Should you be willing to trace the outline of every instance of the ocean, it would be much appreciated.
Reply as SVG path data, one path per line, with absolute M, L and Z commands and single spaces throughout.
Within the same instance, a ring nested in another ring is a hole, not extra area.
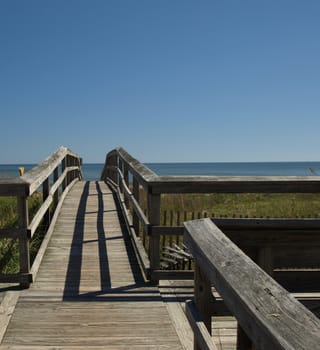
M 204 175 L 229 176 L 303 176 L 320 175 L 320 162 L 213 162 L 211 163 L 147 163 L 145 164 L 158 175 Z M 0 178 L 11 178 L 19 176 L 19 167 L 23 166 L 28 172 L 35 164 L 12 164 L 10 165 L 0 165 Z M 99 180 L 104 164 L 91 164 L 87 163 L 82 165 L 82 170 L 85 180 L 92 181 Z

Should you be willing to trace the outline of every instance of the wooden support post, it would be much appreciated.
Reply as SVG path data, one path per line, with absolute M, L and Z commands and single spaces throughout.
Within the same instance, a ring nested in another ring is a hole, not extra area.
M 57 189 L 54 194 L 53 200 L 54 202 L 54 207 L 55 209 L 59 201 L 59 189 Z M 58 180 L 59 176 L 59 170 L 57 166 L 54 171 L 54 175 L 53 179 L 54 183 Z
M 114 182 L 118 185 L 119 185 L 119 175 L 117 171 L 115 169 L 111 169 L 108 173 L 110 178 Z M 117 155 L 112 155 L 114 156 L 109 157 L 108 162 L 108 166 L 111 166 L 118 167 L 118 159 Z
M 258 259 L 257 264 L 267 273 L 273 278 L 274 272 L 273 273 L 274 268 L 273 253 L 272 248 L 270 245 L 267 245 L 259 249 L 258 255 Z
M 119 161 L 118 165 L 119 169 L 121 172 L 122 174 L 123 172 L 123 163 L 121 159 L 119 159 Z M 123 193 L 123 186 L 122 181 L 120 181 L 118 182 L 119 186 L 120 192 Z M 119 177 L 118 173 L 117 174 Z
M 66 157 L 66 166 L 69 167 L 72 165 L 71 161 L 71 157 L 72 156 L 68 155 Z M 69 185 L 72 181 L 72 175 L 70 171 L 68 171 L 67 178 L 67 185 Z
M 47 178 L 43 183 L 42 189 L 43 195 L 42 193 L 43 198 L 43 202 L 48 198 L 50 189 L 49 180 L 49 178 Z M 50 208 L 48 208 L 48 209 L 44 216 L 43 221 L 43 222 L 46 227 L 49 227 L 50 223 Z
M 125 163 L 124 165 L 123 170 L 124 179 L 127 186 L 129 189 L 129 174 L 128 167 Z M 125 205 L 128 210 L 129 208 L 129 199 L 126 195 L 125 197 Z
M 139 198 L 140 194 L 139 189 L 139 183 L 135 177 L 133 177 L 133 195 L 137 202 L 139 203 Z M 139 218 L 135 211 L 133 209 L 133 225 L 136 235 L 139 236 L 140 232 Z
M 149 244 L 149 253 L 151 273 L 151 282 L 158 285 L 159 279 L 157 278 L 152 278 L 152 271 L 160 269 L 160 239 L 159 234 L 155 236 L 151 234 Z M 161 194 L 151 194 L 151 188 L 149 188 L 148 193 L 148 218 L 151 225 L 155 226 L 160 225 L 160 212 Z
M 66 157 L 62 160 L 62 164 L 61 173 L 63 173 L 65 171 L 66 167 Z M 64 193 L 64 191 L 67 186 L 67 178 L 65 178 L 62 183 L 62 190 Z
M 78 168 L 77 172 L 77 176 L 79 180 L 82 180 L 81 175 L 81 174 L 82 158 L 77 158 L 77 164 Z
M 78 166 L 77 158 L 75 157 L 73 157 L 73 166 Z M 77 170 L 74 170 L 73 173 L 73 180 L 77 178 Z
M 27 197 L 18 197 L 18 213 L 19 227 L 25 230 L 25 236 L 19 239 L 19 256 L 20 274 L 28 274 L 30 271 L 30 260 L 29 243 L 29 239 L 27 235 L 28 219 L 28 202 Z M 29 288 L 29 282 L 20 283 L 21 288 Z
M 210 335 L 212 334 L 211 317 L 211 312 L 212 308 L 210 304 L 212 303 L 212 299 L 211 284 L 201 270 L 197 264 L 195 264 L 194 281 L 194 301 L 199 314 L 201 319 L 204 323 Z M 194 350 L 201 350 L 199 345 L 195 340 L 194 345 Z

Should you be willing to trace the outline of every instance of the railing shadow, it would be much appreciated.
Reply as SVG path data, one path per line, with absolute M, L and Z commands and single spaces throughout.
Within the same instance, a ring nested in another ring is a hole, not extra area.
M 89 193 L 89 182 L 86 182 L 80 200 L 77 212 L 70 252 L 67 270 L 64 291 L 63 296 L 63 300 L 71 296 L 75 296 L 79 295 L 81 278 L 82 254 L 83 250 L 84 234 L 84 230 L 86 207 L 87 201 Z
M 110 193 L 114 200 L 116 205 L 116 210 L 121 229 L 119 236 L 110 238 L 106 237 L 106 230 L 104 222 L 105 208 L 103 193 L 99 182 L 95 183 L 98 202 L 97 209 L 97 219 L 96 224 L 97 240 L 84 241 L 85 223 L 85 217 L 88 213 L 86 210 L 88 197 L 92 195 L 89 191 L 89 182 L 87 182 L 81 195 L 76 217 L 71 246 L 63 294 L 63 300 L 75 300 L 79 301 L 86 300 L 129 300 L 135 301 L 140 300 L 159 300 L 160 296 L 154 294 L 155 290 L 146 291 L 139 290 L 140 287 L 147 287 L 150 285 L 145 282 L 132 246 L 125 219 L 120 206 L 114 193 Z M 134 283 L 120 287 L 112 288 L 108 247 L 108 240 L 123 239 L 132 275 L 134 279 Z M 100 286 L 96 291 L 84 292 L 80 292 L 81 274 L 81 270 L 83 263 L 83 244 L 95 241 L 98 243 Z M 91 211 L 91 214 L 96 213 Z
M 100 185 L 96 181 L 96 188 L 98 195 L 98 210 L 97 223 L 98 245 L 99 256 L 100 272 L 100 276 L 101 290 L 102 292 L 106 291 L 111 288 L 111 279 L 108 258 L 106 240 L 104 226 L 104 207 L 103 196 Z

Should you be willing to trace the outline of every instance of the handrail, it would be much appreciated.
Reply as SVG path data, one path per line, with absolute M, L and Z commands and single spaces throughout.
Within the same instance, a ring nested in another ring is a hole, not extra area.
M 48 229 L 47 232 L 52 231 L 51 223 L 52 225 L 51 217 L 55 209 L 59 210 L 60 204 L 66 193 L 76 181 L 82 179 L 81 166 L 81 159 L 77 154 L 65 147 L 60 147 L 55 153 L 26 173 L 18 178 L 10 179 L 0 179 L 0 196 L 16 196 L 18 200 L 18 210 L 19 228 L 5 229 L 0 229 L 0 238 L 19 238 L 19 250 L 20 270 L 18 274 L 0 274 L 0 282 L 20 282 L 21 286 L 28 287 L 33 278 L 30 268 L 30 262 L 29 241 L 42 221 Z M 28 218 L 28 197 L 32 195 L 42 184 L 42 194 L 43 202 L 29 225 Z M 34 276 L 37 269 L 33 267 L 32 271 Z
M 160 215 L 161 195 L 168 193 L 320 193 L 320 177 L 316 176 L 199 176 L 159 176 L 152 171 L 146 166 L 133 157 L 121 147 L 108 152 L 100 180 L 104 181 L 111 181 L 118 186 L 118 190 L 125 195 L 127 201 L 134 202 L 132 217 L 134 231 L 138 237 L 140 230 L 140 222 L 146 229 L 146 221 L 139 215 L 142 211 L 139 198 L 140 188 L 144 189 L 147 196 L 148 238 L 144 233 L 142 238 L 144 245 L 149 245 L 148 250 L 150 261 L 150 273 L 155 281 L 162 276 L 167 279 L 170 277 L 167 272 L 160 270 L 160 236 L 171 236 L 183 235 L 183 227 L 165 227 L 160 225 Z M 185 279 L 193 276 L 186 271 L 174 273 L 174 279 L 181 278 Z M 128 195 L 129 179 L 129 174 L 131 174 L 132 195 Z M 314 221 L 312 225 L 319 226 L 319 221 Z M 231 225 L 235 225 L 234 221 Z
M 52 174 L 54 170 L 62 161 L 64 159 L 68 156 L 72 159 L 77 159 L 79 163 L 76 167 L 80 167 L 80 157 L 76 154 L 67 148 L 62 146 L 54 153 L 49 157 L 29 171 L 20 178 L 28 184 L 29 184 L 29 196 Z M 82 178 L 81 169 L 80 171 L 80 178 Z M 70 164 L 67 166 L 76 165 L 74 164 Z
M 207 193 L 211 192 L 218 193 L 311 193 L 320 192 L 320 180 L 319 176 L 159 176 L 124 150 L 120 147 L 113 150 L 107 154 L 104 168 L 100 179 L 105 181 L 108 168 L 110 164 L 110 159 L 114 157 L 117 158 L 123 162 L 144 187 L 151 186 L 154 194 L 161 193 Z M 112 165 L 118 166 L 118 162 Z
M 227 307 L 237 319 L 241 327 L 238 331 L 238 349 L 251 349 L 253 344 L 256 349 L 320 349 L 320 320 L 295 299 L 283 288 L 251 260 L 235 245 L 223 233 L 209 218 L 185 222 L 185 242 L 195 259 L 196 266 L 195 273 L 195 298 L 193 302 L 187 304 L 187 314 L 196 336 L 196 349 L 215 349 L 208 336 L 211 332 L 211 311 L 214 307 L 210 307 L 212 301 L 211 286 L 213 285 L 224 301 Z

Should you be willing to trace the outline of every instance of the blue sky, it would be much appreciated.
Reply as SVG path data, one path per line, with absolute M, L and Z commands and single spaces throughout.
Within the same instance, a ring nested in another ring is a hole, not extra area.
M 63 144 L 80 154 L 86 162 L 104 162 L 106 152 L 120 145 L 143 162 L 192 161 L 269 161 L 320 160 L 320 0 L 222 0 L 218 1 L 184 0 L 0 0 L 0 114 L 1 120 L 0 163 L 40 162 Z

